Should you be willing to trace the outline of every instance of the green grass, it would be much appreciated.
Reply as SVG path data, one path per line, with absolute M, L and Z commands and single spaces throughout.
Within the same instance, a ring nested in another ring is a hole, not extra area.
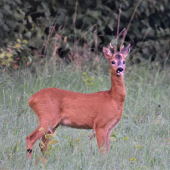
M 27 161 L 25 138 L 37 127 L 38 123 L 37 117 L 27 105 L 29 96 L 41 89 L 48 87 L 56 87 L 73 91 L 87 93 L 106 90 L 110 89 L 110 82 L 109 67 L 104 61 L 95 71 L 89 71 L 88 66 L 86 70 L 76 69 L 71 65 L 66 67 L 62 64 L 59 69 L 55 67 L 41 69 L 37 67 L 37 74 L 31 73 L 29 69 L 20 70 L 10 74 L 6 72 L 1 72 L 0 79 L 0 169 L 58 169 L 65 170 L 63 169 L 77 170 L 81 169 L 98 170 L 122 170 L 149 170 L 153 169 L 158 170 L 165 169 L 170 170 L 170 100 L 170 87 L 169 85 L 170 75 L 168 70 L 160 70 L 156 68 L 137 66 L 131 66 L 127 65 L 125 79 L 127 95 L 124 107 L 124 113 L 121 121 L 111 136 L 111 149 L 108 155 L 102 156 L 99 152 L 97 146 L 96 139 L 89 140 L 92 130 L 80 130 L 63 127 L 57 128 L 56 133 L 53 140 L 58 142 L 52 145 L 48 154 L 44 156 L 46 160 L 42 157 L 37 141 L 34 146 L 33 151 L 33 156 L 31 161 Z M 37 163 L 35 166 L 35 160 Z

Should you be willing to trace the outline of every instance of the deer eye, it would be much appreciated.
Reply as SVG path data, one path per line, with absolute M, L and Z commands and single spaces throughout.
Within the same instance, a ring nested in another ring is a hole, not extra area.
M 123 64 L 125 64 L 125 61 L 123 61 Z
M 115 61 L 112 61 L 112 64 L 115 64 Z

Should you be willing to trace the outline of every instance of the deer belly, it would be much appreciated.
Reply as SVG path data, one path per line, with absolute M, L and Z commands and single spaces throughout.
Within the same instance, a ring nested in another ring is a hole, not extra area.
M 93 124 L 91 120 L 84 118 L 78 117 L 78 116 L 74 118 L 64 117 L 61 122 L 60 125 L 64 126 L 73 127 L 71 128 L 86 129 L 91 129 L 93 128 Z

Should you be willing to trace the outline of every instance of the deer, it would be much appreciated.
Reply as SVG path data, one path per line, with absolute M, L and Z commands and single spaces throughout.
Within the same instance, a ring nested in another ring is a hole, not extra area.
M 101 153 L 107 153 L 110 149 L 110 136 L 112 131 L 120 121 L 123 113 L 123 109 L 126 93 L 124 82 L 125 66 L 125 60 L 130 51 L 130 43 L 125 49 L 123 44 L 120 46 L 120 50 L 116 53 L 116 48 L 110 44 L 110 48 L 111 48 L 113 52 L 107 47 L 103 47 L 103 54 L 106 59 L 110 62 L 111 86 L 110 90 L 106 91 L 101 91 L 93 93 L 88 94 L 75 92 L 61 89 L 53 87 L 43 89 L 37 92 L 30 97 L 28 104 L 36 114 L 38 118 L 39 122 L 38 127 L 26 138 L 27 148 L 26 147 L 28 157 L 30 160 L 32 156 L 33 146 L 37 140 L 41 138 L 41 141 L 39 145 L 43 154 L 47 149 L 50 139 L 46 138 L 46 134 L 53 134 L 58 126 L 66 126 L 79 129 L 92 129 L 95 131 L 97 142 L 98 147 Z M 43 141 L 44 146 L 41 145 Z
M 110 149 L 110 136 L 113 129 L 117 126 L 120 121 L 122 117 L 124 104 L 126 96 L 126 92 L 124 83 L 125 65 L 125 60 L 130 52 L 130 43 L 125 49 L 123 44 L 129 28 L 134 16 L 141 1 L 139 0 L 132 15 L 126 30 L 126 27 L 119 33 L 120 18 L 120 14 L 121 10 L 119 12 L 118 20 L 116 41 L 116 45 L 112 46 L 110 42 L 110 47 L 114 53 L 107 47 L 103 47 L 103 54 L 106 59 L 110 62 L 111 84 L 110 90 L 97 92 L 88 94 L 75 92 L 61 89 L 53 87 L 43 89 L 37 92 L 30 97 L 28 103 L 29 105 L 37 115 L 39 121 L 39 125 L 30 135 L 26 137 L 27 149 L 27 157 L 31 160 L 32 154 L 33 146 L 37 140 L 41 138 L 41 142 L 39 144 L 40 148 L 43 154 L 47 149 L 48 145 L 50 141 L 50 138 L 46 138 L 46 134 L 48 135 L 53 134 L 58 126 L 66 126 L 79 129 L 93 129 L 96 135 L 97 143 L 99 149 L 101 153 L 107 153 Z M 123 39 L 118 52 L 116 51 L 117 47 L 117 41 L 120 35 L 124 34 L 123 35 Z

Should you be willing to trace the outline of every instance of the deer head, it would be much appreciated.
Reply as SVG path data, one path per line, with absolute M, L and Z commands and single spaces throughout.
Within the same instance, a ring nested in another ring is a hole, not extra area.
M 121 44 L 120 51 L 118 52 L 116 52 L 115 46 L 111 46 L 111 43 L 110 45 L 111 49 L 115 52 L 113 54 L 107 47 L 103 47 L 103 53 L 106 59 L 109 60 L 109 61 L 111 65 L 111 73 L 114 75 L 118 76 L 122 76 L 124 74 L 125 68 L 125 60 L 130 51 L 130 43 L 125 49 L 123 44 L 122 46 Z

